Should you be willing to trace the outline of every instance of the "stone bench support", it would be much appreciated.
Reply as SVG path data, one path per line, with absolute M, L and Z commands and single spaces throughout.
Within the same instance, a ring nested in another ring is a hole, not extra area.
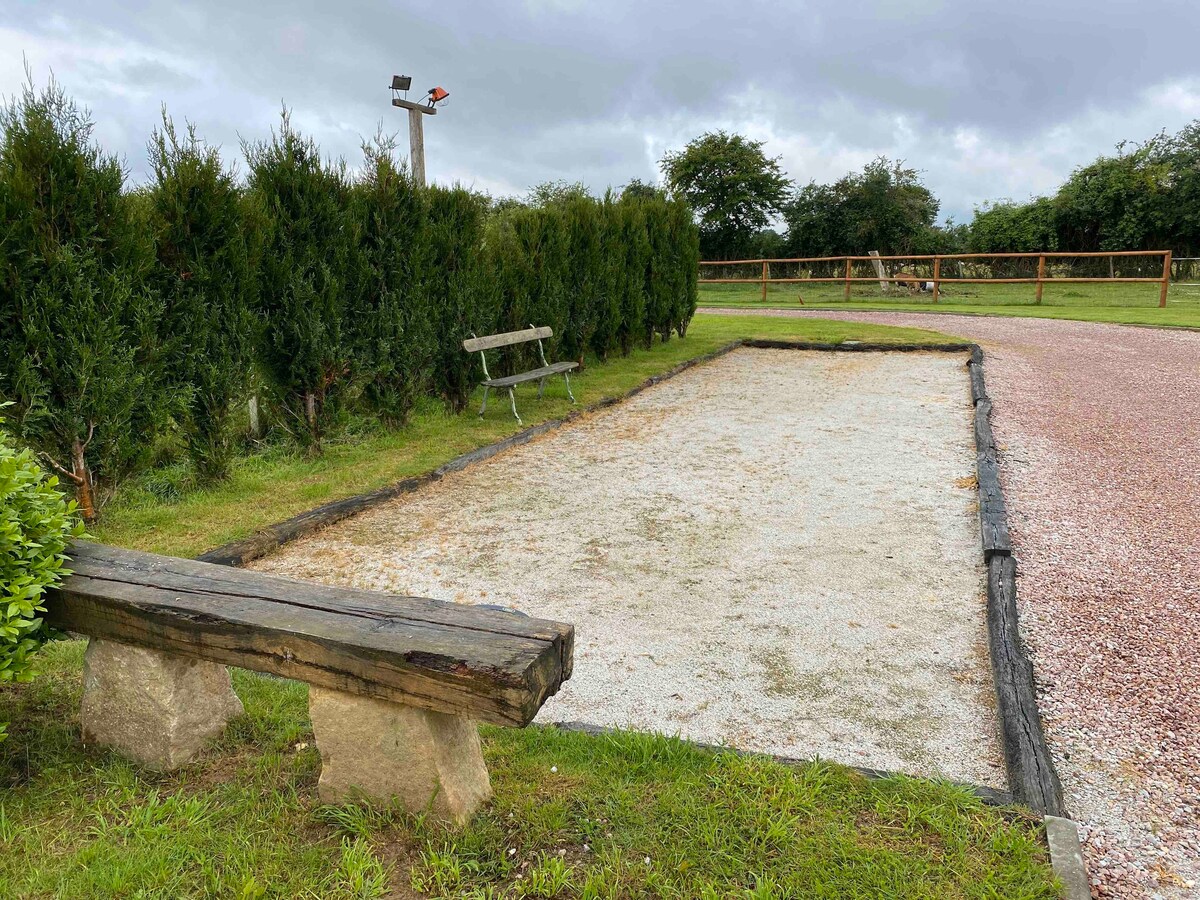
M 462 824 L 491 797 L 490 781 L 483 757 L 476 722 L 468 718 L 314 686 L 310 686 L 310 713 L 322 764 L 318 792 L 321 800 L 333 803 L 356 799 L 399 803 L 411 813 L 429 812 L 436 818 Z
M 112 641 L 92 638 L 85 654 L 81 719 L 83 738 L 88 743 L 109 747 L 142 764 L 158 770 L 172 770 L 189 762 L 208 740 L 220 734 L 227 722 L 244 711 L 233 690 L 227 666 Z
M 317 793 L 322 801 L 333 803 L 359 799 L 400 805 L 407 810 L 462 824 L 491 797 L 491 788 L 475 720 L 314 686 L 310 686 L 310 712 L 322 764 Z M 109 748 L 148 767 L 165 772 L 191 762 L 206 742 L 220 734 L 228 721 L 244 711 L 232 689 L 229 671 L 225 666 L 107 640 L 91 639 L 85 657 L 83 698 L 81 716 L 85 742 Z

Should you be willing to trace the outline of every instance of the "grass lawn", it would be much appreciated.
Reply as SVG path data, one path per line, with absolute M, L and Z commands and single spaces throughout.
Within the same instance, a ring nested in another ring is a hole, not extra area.
M 788 768 L 766 759 L 705 752 L 673 739 L 634 734 L 591 736 L 542 728 L 482 730 L 496 800 L 458 833 L 396 811 L 319 804 L 315 791 L 319 768 L 302 684 L 235 670 L 233 682 L 247 710 L 200 759 L 174 774 L 154 774 L 109 753 L 82 747 L 77 723 L 83 643 L 63 640 L 42 652 L 43 675 L 29 685 L 0 687 L 0 721 L 9 721 L 9 738 L 0 745 L 0 896 L 18 898 L 410 898 L 414 897 L 711 898 L 1049 898 L 1057 896 L 1039 821 L 1019 811 L 992 809 L 954 786 L 904 778 L 870 781 L 831 762 Z M 329 444 L 323 457 L 311 460 L 276 448 L 239 461 L 229 483 L 203 492 L 189 489 L 181 471 L 161 470 L 122 490 L 104 512 L 99 538 L 128 546 L 188 556 L 333 498 L 358 493 L 418 472 L 517 430 L 504 405 L 497 403 L 484 422 L 426 407 L 400 432 L 365 431 Z M 808 320 L 698 317 L 687 338 L 589 369 L 577 379 L 576 395 L 585 403 L 624 392 L 647 377 L 741 336 L 788 336 L 826 341 L 940 339 L 927 331 Z M 560 386 L 540 404 L 525 390 L 520 401 L 527 423 L 561 415 L 569 408 Z
M 1200 289 L 1172 286 L 1166 308 L 1158 308 L 1158 286 L 1153 284 L 1082 284 L 1046 285 L 1042 305 L 1035 304 L 1034 285 L 973 285 L 947 286 L 942 292 L 938 304 L 933 304 L 931 293 L 882 295 L 877 284 L 854 284 L 849 302 L 845 300 L 842 285 L 821 283 L 810 285 L 768 285 L 766 306 L 778 308 L 913 311 L 1054 318 L 1113 323 L 1186 327 L 1200 327 Z M 727 285 L 700 285 L 700 306 L 762 309 L 761 286 L 751 284 Z
M 314 795 L 320 764 L 307 719 L 305 685 L 235 670 L 233 681 L 247 711 L 201 759 L 169 776 L 144 771 L 113 754 L 82 748 L 77 727 L 81 642 L 60 642 L 45 651 L 43 676 L 27 687 L 0 689 L 0 719 L 11 720 L 10 737 L 0 748 L 0 894 L 6 898 L 409 898 L 413 897 L 710 898 L 1050 898 L 1056 896 L 1038 821 L 1018 812 L 988 808 L 960 788 L 903 778 L 871 781 L 833 764 L 817 762 L 794 770 L 764 759 L 703 752 L 673 739 L 629 734 L 596 737 L 541 728 L 482 730 L 496 800 L 462 832 L 449 831 L 414 816 L 353 806 L 322 806 Z

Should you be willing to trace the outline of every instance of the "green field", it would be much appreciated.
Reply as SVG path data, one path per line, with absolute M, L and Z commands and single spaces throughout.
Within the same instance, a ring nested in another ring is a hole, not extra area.
M 931 293 L 911 295 L 903 291 L 885 295 L 875 282 L 852 284 L 851 299 L 845 301 L 843 285 L 833 283 L 769 285 L 765 305 L 759 284 L 720 285 L 706 284 L 700 286 L 700 306 L 740 308 L 750 310 L 756 307 L 925 311 L 1073 319 L 1078 320 L 1183 327 L 1200 327 L 1200 288 L 1172 285 L 1165 308 L 1158 307 L 1159 289 L 1155 284 L 1046 284 L 1041 305 L 1035 304 L 1035 286 L 1023 284 L 973 285 L 947 286 L 934 305 Z
M 235 670 L 234 685 L 247 711 L 197 761 L 172 774 L 156 774 L 81 743 L 78 722 L 82 642 L 60 640 L 43 651 L 43 675 L 29 685 L 0 687 L 0 720 L 11 723 L 0 753 L 0 896 L 18 898 L 392 898 L 759 898 L 1051 898 L 1057 896 L 1039 819 L 1020 810 L 989 808 L 964 789 L 914 778 L 867 779 L 832 762 L 789 767 L 766 759 L 703 751 L 673 739 L 632 733 L 592 736 L 547 728 L 483 729 L 484 748 L 496 799 L 461 832 L 398 811 L 323 805 L 315 798 L 319 761 L 308 719 L 305 684 Z M 101 539 L 186 556 L 318 504 L 420 472 L 518 429 L 502 403 L 483 421 L 425 406 L 408 427 L 391 432 L 360 427 L 331 442 L 318 460 L 277 447 L 240 460 L 228 484 L 196 491 L 182 468 L 162 469 L 124 487 L 104 511 Z M 950 340 L 932 332 L 826 321 L 699 316 L 686 337 L 625 358 L 590 365 L 575 382 L 583 403 L 623 393 L 651 375 L 741 337 L 887 341 Z M 540 403 L 526 390 L 519 399 L 527 425 L 568 411 L 561 386 Z

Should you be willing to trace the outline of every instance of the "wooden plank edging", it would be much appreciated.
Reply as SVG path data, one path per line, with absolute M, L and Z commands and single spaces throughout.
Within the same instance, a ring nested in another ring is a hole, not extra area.
M 987 568 L 987 618 L 990 654 L 1007 772 L 1015 800 L 1041 813 L 1058 817 L 1066 817 L 1061 785 L 1046 741 L 1037 704 L 1034 672 L 1020 636 L 1018 608 L 1016 602 L 1016 570 L 1007 521 L 1007 510 L 1000 481 L 997 448 L 990 422 L 992 404 L 985 387 L 982 348 L 973 345 L 968 361 L 974 418 L 979 509 L 982 547 Z

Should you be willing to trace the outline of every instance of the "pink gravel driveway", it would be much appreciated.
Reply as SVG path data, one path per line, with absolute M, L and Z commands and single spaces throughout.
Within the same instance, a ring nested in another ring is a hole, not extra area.
M 920 314 L 788 310 L 763 313 L 843 319 L 928 328 L 974 340 L 982 346 L 1016 558 L 1022 631 L 1034 662 L 1042 713 L 1070 812 L 1082 824 L 1095 897 L 1200 897 L 1200 333 L 1055 320 Z

